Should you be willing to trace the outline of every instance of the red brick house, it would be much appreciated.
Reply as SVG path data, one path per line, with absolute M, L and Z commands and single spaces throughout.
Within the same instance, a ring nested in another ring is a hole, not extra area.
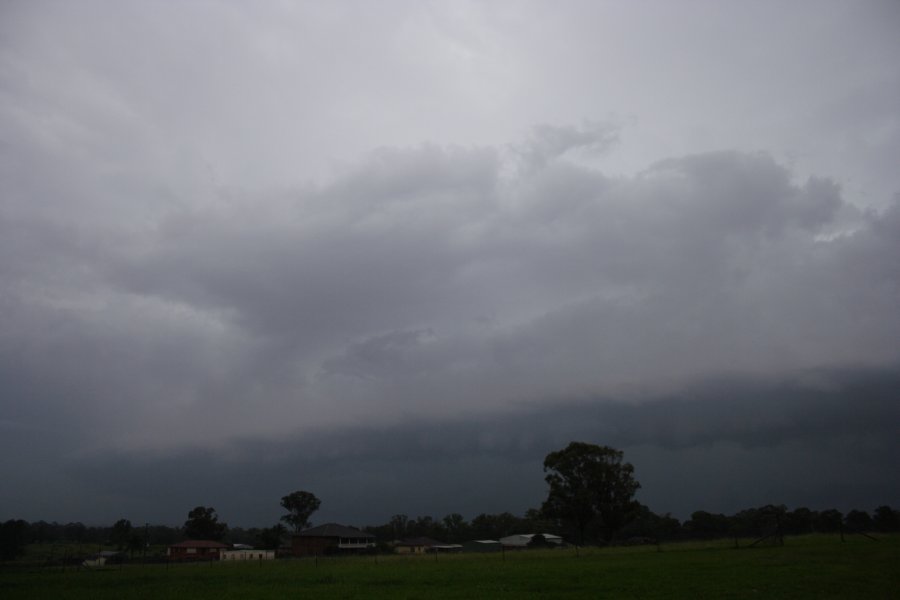
M 174 560 L 220 560 L 221 552 L 232 547 L 219 541 L 201 540 L 187 540 L 168 547 L 167 555 Z
M 363 553 L 375 550 L 375 536 L 354 528 L 333 523 L 329 523 L 302 531 L 292 537 L 292 555 L 297 556 L 305 556 L 324 555 L 344 553 Z

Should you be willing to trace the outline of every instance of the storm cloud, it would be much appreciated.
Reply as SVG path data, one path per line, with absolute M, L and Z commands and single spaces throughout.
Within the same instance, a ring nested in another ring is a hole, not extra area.
M 206 5 L 12 3 L 4 6 L 0 40 L 0 412 L 4 480 L 0 508 L 8 517 L 115 520 L 123 510 L 175 523 L 195 504 L 212 504 L 231 522 L 260 525 L 277 517 L 277 498 L 294 489 L 310 489 L 325 499 L 322 512 L 337 520 L 378 521 L 392 514 L 524 510 L 542 499 L 542 456 L 575 438 L 624 448 L 638 471 L 644 501 L 657 511 L 723 510 L 784 499 L 815 505 L 899 501 L 900 486 L 888 457 L 897 457 L 897 380 L 900 369 L 900 184 L 887 156 L 900 145 L 895 99 L 900 77 L 882 61 L 833 81 L 815 71 L 825 59 L 789 53 L 791 28 L 769 30 L 780 54 L 749 59 L 743 46 L 729 50 L 736 70 L 726 81 L 754 79 L 761 87 L 743 91 L 763 105 L 745 130 L 721 87 L 708 82 L 727 67 L 660 24 L 658 60 L 669 44 L 681 49 L 683 85 L 695 85 L 693 109 L 679 109 L 680 90 L 659 105 L 615 92 L 595 109 L 557 96 L 578 88 L 598 103 L 607 90 L 598 83 L 572 81 L 544 62 L 555 56 L 585 76 L 599 52 L 579 21 L 620 16 L 633 25 L 647 14 L 576 5 L 545 24 L 587 46 L 581 58 L 551 44 L 542 55 L 528 36 L 534 25 L 503 4 L 492 10 L 387 4 L 382 12 L 361 7 Z M 898 43 L 878 27 L 897 12 L 874 3 L 847 27 L 871 46 L 828 56 L 836 64 L 858 65 Z M 617 81 L 660 92 L 670 75 L 656 85 L 634 74 L 654 62 L 637 50 L 622 59 Z M 797 77 L 827 91 L 808 114 L 796 107 Z M 820 17 L 808 43 L 824 48 L 840 33 L 838 19 Z M 756 69 L 778 59 L 796 67 L 762 77 Z M 365 508 L 340 493 L 356 487 L 367 490 Z M 687 115 L 720 133 L 679 128 Z M 537 2 L 522 8 L 535 19 L 549 8 Z M 352 24 L 367 20 L 371 26 L 351 41 Z M 754 494 L 739 493 L 741 479 L 757 483 Z M 750 10 L 747 18 L 759 28 L 765 15 Z M 400 494 L 419 480 L 429 491 Z M 541 80 L 548 91 L 525 96 Z M 817 127 L 817 146 L 803 140 Z

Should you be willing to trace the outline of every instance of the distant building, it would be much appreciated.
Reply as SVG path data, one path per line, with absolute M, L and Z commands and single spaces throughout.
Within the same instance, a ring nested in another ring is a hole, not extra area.
M 449 544 L 425 537 L 420 537 L 416 538 L 410 538 L 398 541 L 394 546 L 395 553 L 402 554 L 424 554 L 430 552 L 458 552 L 462 550 L 462 546 L 458 544 Z
M 293 536 L 292 541 L 292 555 L 297 556 L 308 556 L 347 553 L 363 553 L 375 550 L 375 537 L 358 529 L 334 523 L 330 523 L 307 529 Z
M 221 561 L 242 561 L 265 560 L 274 560 L 276 557 L 276 551 L 272 550 L 261 550 L 249 548 L 241 548 L 239 549 L 225 550 L 221 552 Z
M 470 552 L 500 552 L 503 548 L 502 544 L 497 540 L 491 540 L 487 539 L 485 540 L 472 540 L 463 544 L 463 552 L 469 553 Z
M 500 544 L 505 548 L 510 549 L 527 548 L 536 535 L 542 535 L 548 546 L 563 546 L 564 540 L 559 536 L 547 533 L 542 534 L 521 534 L 504 537 L 499 540 Z
M 82 566 L 89 567 L 102 567 L 108 564 L 119 564 L 125 559 L 125 555 L 121 552 L 109 551 L 102 551 L 87 558 L 82 562 Z
M 167 555 L 174 560 L 219 560 L 222 552 L 230 548 L 230 546 L 221 542 L 206 540 L 187 540 L 177 544 L 169 545 Z

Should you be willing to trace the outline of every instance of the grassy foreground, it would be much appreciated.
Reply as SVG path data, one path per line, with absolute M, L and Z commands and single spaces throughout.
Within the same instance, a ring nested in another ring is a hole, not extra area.
M 252 564 L 220 563 L 177 565 L 129 565 L 99 570 L 0 570 L 0 597 L 9 600 L 23 598 L 85 599 L 178 598 L 240 599 L 335 598 L 551 598 L 900 598 L 900 536 L 886 536 L 875 542 L 856 536 L 844 542 L 833 536 L 809 536 L 787 539 L 784 547 L 731 548 L 729 542 L 667 545 L 659 551 L 654 547 L 593 549 L 520 552 L 501 554 L 424 557 L 396 557 L 286 560 Z

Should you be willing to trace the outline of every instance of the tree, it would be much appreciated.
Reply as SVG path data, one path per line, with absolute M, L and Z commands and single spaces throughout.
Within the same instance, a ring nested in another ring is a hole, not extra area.
M 7 561 L 17 558 L 25 553 L 25 549 L 29 539 L 29 524 L 23 520 L 8 520 L 0 525 L 0 560 Z
M 873 520 L 873 524 L 876 530 L 883 532 L 892 532 L 900 529 L 900 512 L 893 510 L 889 505 L 882 505 L 875 509 Z
M 286 532 L 285 526 L 279 523 L 270 528 L 265 528 L 260 531 L 258 535 L 259 542 L 264 549 L 273 549 L 277 550 L 280 546 L 283 538 Z
M 215 509 L 211 507 L 198 506 L 189 512 L 188 519 L 184 525 L 184 532 L 187 537 L 191 539 L 206 540 L 222 540 L 227 529 L 227 524 L 219 522 Z
M 137 532 L 133 532 L 129 537 L 127 543 L 127 548 L 129 551 L 130 557 L 133 558 L 135 551 L 139 551 L 145 547 L 145 542 Z
M 711 513 L 701 510 L 691 514 L 691 518 L 684 523 L 684 528 L 692 537 L 701 538 L 713 538 L 726 536 L 729 532 L 729 519 L 723 514 Z M 758 519 L 758 510 L 744 510 L 733 518 L 733 528 L 736 533 L 746 534 L 751 531 L 755 531 L 755 523 Z
M 452 513 L 445 516 L 442 520 L 442 526 L 446 533 L 446 541 L 453 543 L 461 541 L 466 537 L 465 533 L 468 528 L 468 526 L 464 518 L 458 513 Z
M 847 513 L 844 519 L 845 525 L 852 530 L 858 532 L 865 532 L 871 530 L 873 524 L 872 519 L 866 511 L 852 510 Z
M 395 514 L 390 518 L 390 523 L 392 534 L 392 539 L 402 539 L 406 536 L 409 519 L 407 515 L 403 514 Z
M 619 535 L 624 539 L 635 538 L 654 541 L 669 540 L 677 538 L 681 532 L 681 522 L 669 514 L 661 515 L 655 514 L 646 506 L 639 503 L 634 513 L 634 518 L 620 530 Z
M 843 516 L 841 512 L 835 509 L 829 509 L 817 513 L 814 519 L 814 524 L 816 531 L 826 533 L 837 532 L 841 530 L 843 520 Z
M 87 529 L 83 523 L 79 522 L 73 522 L 65 525 L 63 529 L 64 536 L 67 541 L 72 541 L 80 543 L 85 541 Z
M 286 515 L 282 516 L 281 520 L 285 522 L 297 532 L 309 527 L 310 523 L 309 518 L 319 507 L 321 502 L 314 494 L 304 491 L 296 491 L 281 498 L 281 506 L 290 512 Z
M 542 506 L 542 511 L 548 516 L 569 521 L 574 524 L 583 544 L 586 530 L 590 525 L 597 525 L 606 541 L 611 540 L 616 531 L 624 525 L 637 506 L 633 498 L 640 485 L 633 477 L 633 465 L 623 462 L 623 453 L 610 447 L 572 441 L 566 448 L 547 455 L 544 462 L 544 471 L 549 473 L 545 478 L 550 487 L 547 499 Z
M 521 519 L 508 512 L 496 514 L 487 514 L 483 513 L 477 516 L 471 521 L 470 528 L 471 536 L 477 539 L 497 539 L 511 535 L 522 529 L 523 523 Z
M 132 533 L 132 525 L 130 521 L 126 519 L 119 519 L 112 527 L 110 534 L 110 541 L 116 546 L 117 550 L 122 550 L 128 546 Z
M 786 514 L 785 525 L 785 533 L 796 535 L 809 533 L 813 531 L 813 525 L 815 513 L 808 508 L 804 507 L 799 507 Z

